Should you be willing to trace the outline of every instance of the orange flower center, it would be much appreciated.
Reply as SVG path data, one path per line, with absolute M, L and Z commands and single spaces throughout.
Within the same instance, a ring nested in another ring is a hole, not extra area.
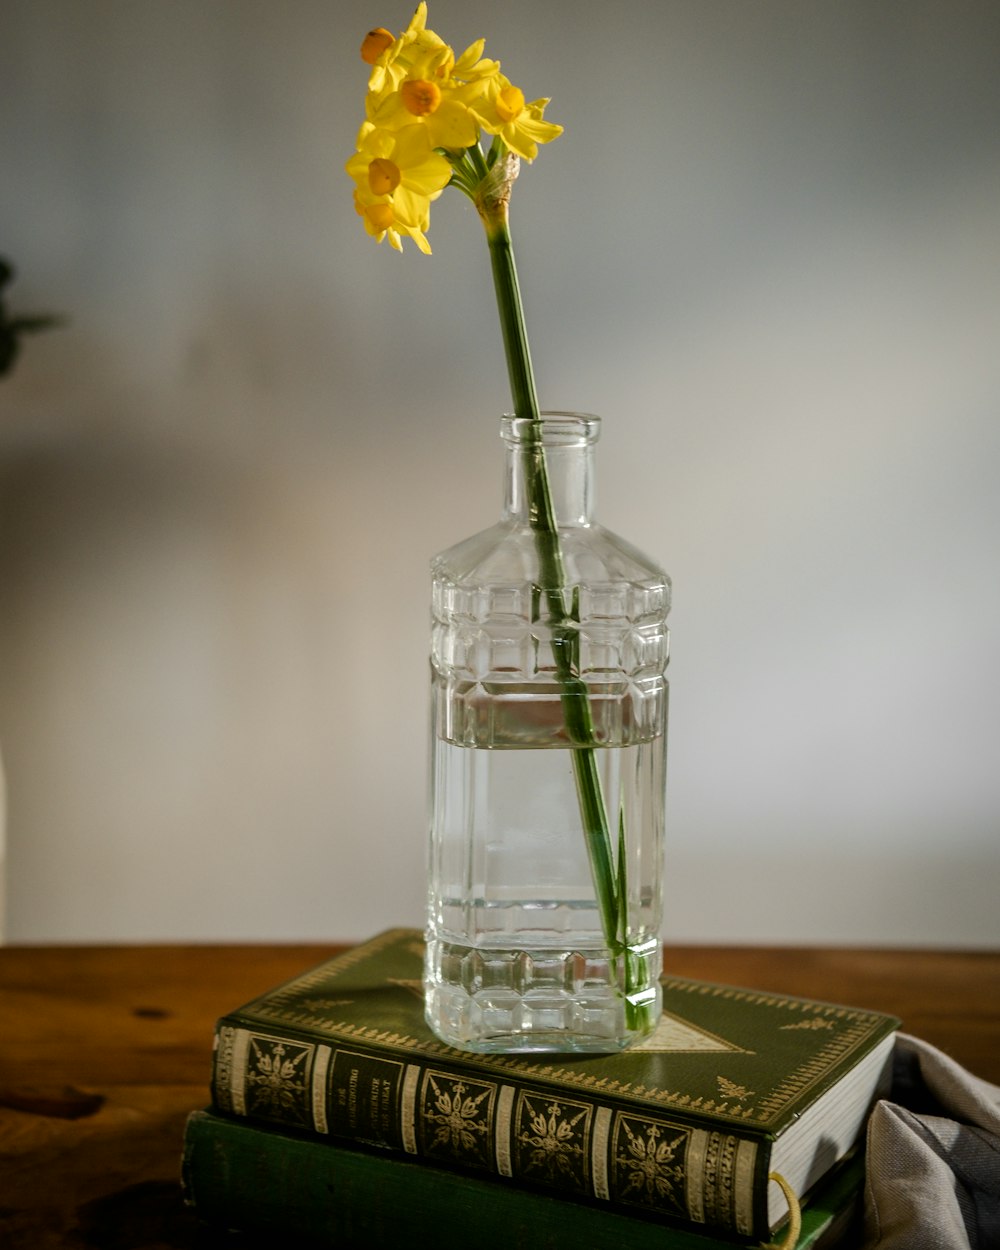
M 368 219 L 375 230 L 380 232 L 388 229 L 393 225 L 394 217 L 391 205 L 379 203 L 368 206 L 365 210 Z
M 361 57 L 367 64 L 374 64 L 378 59 L 394 42 L 393 34 L 384 28 L 375 28 L 366 35 L 361 46 Z
M 434 83 L 427 80 L 406 80 L 401 89 L 401 95 L 404 106 L 412 114 L 419 117 L 433 113 L 438 107 L 441 101 L 441 92 L 439 87 Z
M 385 158 L 375 158 L 369 163 L 368 178 L 370 189 L 375 195 L 391 194 L 401 182 L 401 173 L 397 165 Z
M 502 121 L 507 122 L 515 119 L 524 111 L 525 101 L 523 93 L 520 89 L 514 86 L 508 86 L 501 89 L 496 100 L 496 111 Z

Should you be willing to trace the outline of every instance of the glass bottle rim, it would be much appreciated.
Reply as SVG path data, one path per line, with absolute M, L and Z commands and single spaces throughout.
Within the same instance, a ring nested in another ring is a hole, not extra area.
M 506 443 L 522 445 L 540 440 L 545 447 L 568 447 L 592 445 L 600 436 L 601 418 L 594 414 L 555 410 L 541 412 L 537 422 L 529 418 L 505 414 L 501 420 L 501 436 Z

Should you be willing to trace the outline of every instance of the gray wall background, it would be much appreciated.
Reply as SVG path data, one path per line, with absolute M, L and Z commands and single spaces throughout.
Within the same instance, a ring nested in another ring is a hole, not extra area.
M 68 327 L 30 341 L 15 375 L 0 384 L 0 739 L 8 781 L 8 939 L 15 941 L 351 939 L 423 917 L 427 558 L 497 516 L 506 383 L 483 235 L 468 201 L 450 191 L 432 208 L 432 258 L 371 244 L 355 216 L 343 163 L 352 151 L 367 76 L 356 49 L 370 25 L 405 26 L 409 4 L 300 0 L 5 0 L 0 4 L 0 248 L 20 269 L 12 305 L 67 314 Z M 658 557 L 674 577 L 667 940 L 998 945 L 1000 873 L 1000 6 L 963 0 L 593 0 L 432 1 L 429 24 L 460 51 L 478 35 L 530 98 L 546 94 L 566 133 L 521 174 L 512 218 L 543 405 L 602 413 L 599 516 Z

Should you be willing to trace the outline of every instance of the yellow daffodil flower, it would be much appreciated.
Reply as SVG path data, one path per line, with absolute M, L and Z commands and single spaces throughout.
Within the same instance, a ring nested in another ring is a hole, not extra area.
M 382 201 L 366 204 L 356 190 L 355 195 L 355 208 L 362 218 L 367 232 L 378 243 L 388 238 L 392 247 L 398 251 L 403 251 L 402 240 L 404 236 L 412 239 L 420 250 L 426 254 L 430 254 L 431 248 L 422 229 L 399 221 L 396 217 L 391 203 Z
M 485 40 L 476 40 L 457 59 L 451 47 L 426 26 L 427 5 L 421 0 L 407 28 L 396 39 L 382 26 L 368 31 L 359 51 L 370 70 L 364 122 L 359 129 L 356 154 L 346 164 L 356 184 L 355 201 L 369 234 L 381 241 L 386 238 L 400 251 L 402 237 L 411 237 L 422 251 L 430 251 L 423 233 L 429 226 L 429 204 L 450 181 L 472 198 L 489 230 L 498 211 L 504 214 L 509 189 L 517 173 L 517 158 L 533 161 L 539 146 L 562 134 L 562 128 L 543 119 L 547 98 L 526 103 L 522 92 L 501 74 L 499 62 L 484 58 Z M 482 132 L 495 136 L 488 156 L 479 148 Z
M 485 90 L 480 99 L 470 105 L 470 110 L 485 131 L 501 138 L 509 150 L 530 163 L 536 157 L 538 145 L 549 142 L 564 132 L 562 127 L 544 120 L 543 113 L 550 99 L 544 97 L 527 104 L 522 92 L 500 73 L 485 81 Z
M 427 5 L 421 0 L 406 30 L 395 40 L 386 45 L 382 37 L 375 40 L 372 36 L 383 36 L 383 27 L 369 33 L 362 45 L 362 58 L 372 65 L 369 81 L 369 90 L 378 93 L 388 90 L 395 90 L 419 60 L 437 57 L 442 64 L 455 59 L 451 49 L 434 32 L 426 30 Z M 369 60 L 367 54 L 374 54 L 374 59 Z
M 370 99 L 368 107 L 368 119 L 374 127 L 393 131 L 415 125 L 426 127 L 431 147 L 458 151 L 467 148 L 478 141 L 479 126 L 466 104 L 448 96 L 433 78 L 407 77 L 402 81 L 399 89 L 386 93 L 379 99 Z
M 485 40 L 475 42 L 456 60 L 450 47 L 441 43 L 433 33 L 422 30 L 419 35 L 397 52 L 381 88 L 369 90 L 366 102 L 366 117 L 372 125 L 394 130 L 417 123 L 428 126 L 432 146 L 458 152 L 478 142 L 480 125 L 469 112 L 469 106 L 485 94 L 487 80 L 499 73 L 499 63 L 482 58 Z M 380 32 L 371 32 L 366 40 L 373 40 Z
M 426 130 L 422 127 L 414 125 L 394 133 L 371 127 L 361 138 L 359 150 L 344 166 L 356 183 L 355 206 L 364 219 L 367 232 L 381 242 L 387 235 L 393 247 L 401 251 L 401 236 L 405 235 L 413 239 L 421 251 L 429 253 L 430 249 L 423 232 L 428 227 L 430 202 L 438 197 L 451 178 L 452 168 L 449 162 L 432 148 Z

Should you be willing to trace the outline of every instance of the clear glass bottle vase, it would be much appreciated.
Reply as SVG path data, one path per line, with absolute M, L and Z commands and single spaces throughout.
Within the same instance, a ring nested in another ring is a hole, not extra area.
M 432 561 L 432 709 L 427 944 L 424 984 L 427 1021 L 449 1045 L 475 1052 L 616 1051 L 649 1034 L 659 1020 L 668 638 L 669 578 L 637 549 L 594 522 L 594 453 L 600 418 L 574 413 L 544 413 L 539 420 L 504 417 L 501 430 L 506 449 L 504 511 L 499 523 L 443 552 Z

